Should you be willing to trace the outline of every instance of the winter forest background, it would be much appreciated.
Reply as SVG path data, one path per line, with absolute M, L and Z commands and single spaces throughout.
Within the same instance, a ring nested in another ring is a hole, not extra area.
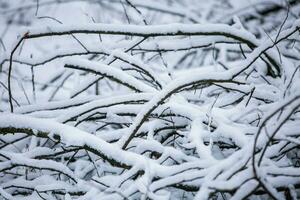
M 57 199 L 73 200 L 152 199 L 198 199 L 231 200 L 248 199 L 253 200 L 282 199 L 293 200 L 300 199 L 300 4 L 300 0 L 0 0 L 0 199 L 52 200 Z

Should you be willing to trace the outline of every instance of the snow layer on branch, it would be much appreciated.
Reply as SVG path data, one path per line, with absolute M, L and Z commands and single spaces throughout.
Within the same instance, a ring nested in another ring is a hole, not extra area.
M 131 88 L 131 89 L 135 89 L 139 91 L 148 92 L 152 92 L 156 91 L 156 90 L 140 81 L 133 77 L 129 75 L 125 72 L 116 68 L 103 64 L 86 60 L 84 59 L 69 59 L 65 61 L 65 66 L 72 67 L 74 66 L 82 70 L 99 74 L 112 79 L 114 81 L 116 81 Z
M 199 24 L 175 24 L 161 25 L 150 25 L 146 26 L 136 25 L 105 24 L 89 24 L 84 26 L 80 25 L 74 25 L 70 26 L 66 25 L 58 25 L 49 27 L 37 28 L 32 28 L 23 32 L 27 32 L 34 37 L 41 35 L 56 34 L 72 33 L 81 32 L 93 33 L 130 35 L 145 36 L 155 36 L 178 35 L 217 35 L 232 36 L 247 41 L 249 40 L 256 41 L 256 38 L 250 33 L 244 30 L 240 30 L 227 25 L 221 24 L 207 24 L 203 25 Z

